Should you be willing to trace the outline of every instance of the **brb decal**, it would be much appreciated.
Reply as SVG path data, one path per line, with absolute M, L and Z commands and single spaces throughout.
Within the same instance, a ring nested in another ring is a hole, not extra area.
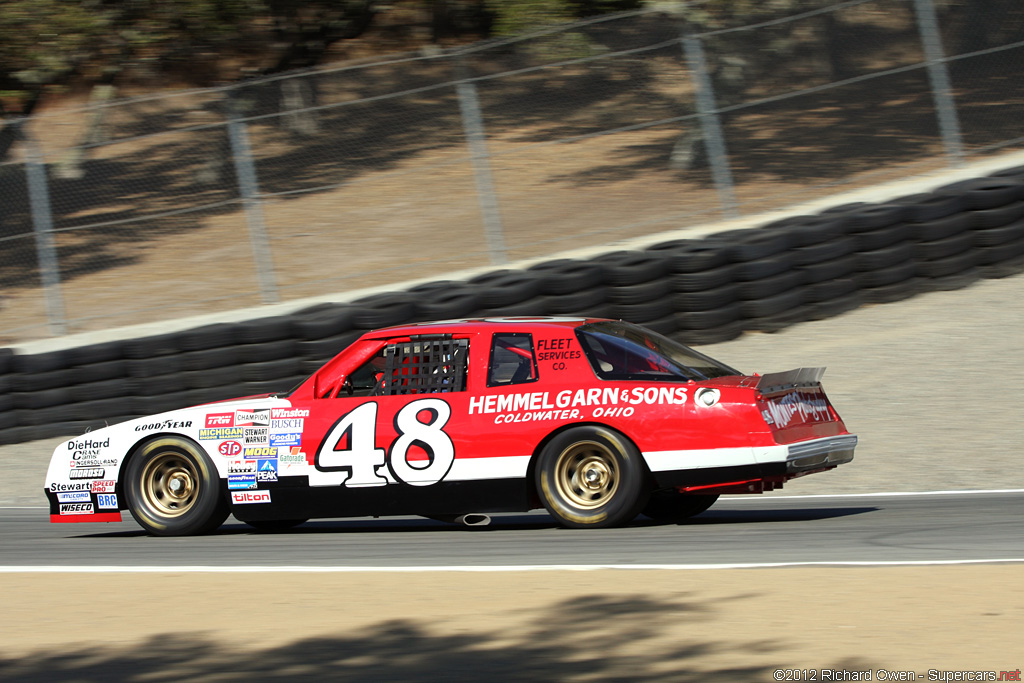
M 379 472 L 386 465 L 394 480 L 416 486 L 426 486 L 438 483 L 447 475 L 454 461 L 454 446 L 450 437 L 443 430 L 451 415 L 451 408 L 445 401 L 434 398 L 417 400 L 405 405 L 397 414 L 394 422 L 398 435 L 387 452 L 375 446 L 375 431 L 378 406 L 375 402 L 364 403 L 341 417 L 333 426 L 319 447 L 314 460 L 315 472 L 310 472 L 309 486 L 331 486 L 362 487 L 385 486 L 390 480 Z M 425 460 L 414 456 L 420 449 L 427 454 Z M 419 420 L 426 413 L 426 421 Z

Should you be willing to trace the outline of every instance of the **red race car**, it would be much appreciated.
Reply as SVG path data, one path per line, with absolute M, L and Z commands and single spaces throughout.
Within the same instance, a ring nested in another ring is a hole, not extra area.
M 45 488 L 54 522 L 119 521 L 124 508 L 149 532 L 162 536 L 201 533 L 217 528 L 229 514 L 258 528 L 286 528 L 311 518 L 410 514 L 470 523 L 486 523 L 486 513 L 530 510 L 543 506 L 562 526 L 601 527 L 624 523 L 641 513 L 656 519 L 677 520 L 704 512 L 721 494 L 771 491 L 790 479 L 850 462 L 858 438 L 849 433 L 819 384 L 823 369 L 803 369 L 761 376 L 747 375 L 649 330 L 621 321 L 573 318 L 512 318 L 437 322 L 394 327 L 365 334 L 289 393 L 247 398 L 195 407 L 114 425 L 65 442 L 53 453 Z

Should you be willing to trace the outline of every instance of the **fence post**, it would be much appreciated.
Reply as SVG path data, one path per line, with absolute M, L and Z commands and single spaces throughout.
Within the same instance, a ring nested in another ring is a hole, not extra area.
M 941 41 L 941 36 L 933 2 L 929 0 L 914 0 L 919 29 L 927 63 L 930 82 L 940 131 L 950 165 L 954 167 L 963 166 L 964 162 L 961 133 L 956 108 Z
M 256 273 L 264 303 L 275 303 L 279 300 L 271 251 L 265 225 L 256 173 L 252 158 L 246 123 L 240 118 L 235 104 L 229 97 L 227 103 L 229 138 L 240 191 L 245 209 Z
M 491 263 L 495 265 L 505 264 L 508 260 L 503 234 L 503 226 L 491 171 L 482 116 L 475 84 L 465 78 L 467 74 L 464 66 L 460 65 L 460 79 L 456 84 L 456 88 L 464 131 L 469 145 L 478 199 L 484 225 L 485 236 L 488 246 Z
M 39 267 L 46 305 L 48 322 L 51 335 L 59 336 L 67 333 L 66 315 L 61 291 L 59 265 L 53 239 L 52 211 L 50 202 L 46 169 L 43 158 L 33 137 L 25 130 L 23 125 L 19 123 L 19 134 L 25 145 L 25 162 L 31 212 Z
M 682 40 L 686 61 L 692 76 L 696 95 L 696 101 L 702 133 L 707 152 L 713 180 L 718 193 L 723 215 L 729 219 L 739 216 L 738 204 L 734 192 L 734 184 L 729 164 L 725 140 L 718 116 L 713 87 L 707 71 L 707 65 L 699 36 L 685 35 Z

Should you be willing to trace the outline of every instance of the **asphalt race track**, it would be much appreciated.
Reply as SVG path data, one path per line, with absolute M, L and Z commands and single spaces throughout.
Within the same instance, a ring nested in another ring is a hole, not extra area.
M 380 568 L 615 566 L 743 565 L 785 563 L 931 563 L 1022 560 L 1024 556 L 1024 491 L 993 492 L 836 496 L 723 498 L 709 511 L 685 524 L 659 524 L 640 518 L 628 527 L 598 530 L 570 530 L 559 527 L 544 513 L 497 516 L 490 527 L 470 528 L 419 518 L 316 520 L 281 534 L 258 533 L 231 518 L 213 535 L 188 538 L 159 538 L 147 536 L 134 521 L 101 525 L 50 524 L 44 508 L 0 508 L 0 537 L 4 571 L 33 567 L 283 568 L 310 567 Z

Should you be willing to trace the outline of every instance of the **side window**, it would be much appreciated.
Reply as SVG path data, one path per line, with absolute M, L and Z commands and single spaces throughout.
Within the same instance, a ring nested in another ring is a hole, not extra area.
M 387 347 L 382 347 L 380 351 L 347 377 L 339 396 L 360 396 L 381 395 L 386 364 L 385 352 Z
M 488 387 L 512 385 L 537 381 L 538 377 L 536 359 L 532 335 L 520 333 L 497 333 L 493 335 L 487 382 Z
M 468 340 L 447 338 L 433 339 L 414 338 L 406 342 L 389 343 L 383 350 L 384 370 L 378 386 L 371 391 L 372 395 L 398 395 L 459 392 L 465 391 L 468 362 Z

